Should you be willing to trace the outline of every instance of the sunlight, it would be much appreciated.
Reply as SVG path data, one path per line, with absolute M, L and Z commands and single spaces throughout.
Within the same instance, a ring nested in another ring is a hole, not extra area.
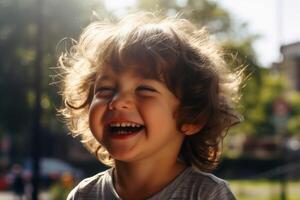
M 123 10 L 134 5 L 135 3 L 136 5 L 136 0 L 128 0 L 116 1 L 108 0 L 104 0 L 104 3 L 107 9 L 111 11 L 122 10 Z

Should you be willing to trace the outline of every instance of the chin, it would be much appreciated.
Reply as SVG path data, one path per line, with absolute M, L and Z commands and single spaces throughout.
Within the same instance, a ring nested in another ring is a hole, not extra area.
M 138 156 L 130 154 L 122 153 L 115 153 L 117 152 L 111 154 L 110 152 L 111 157 L 117 162 L 128 163 L 134 162 L 138 160 Z

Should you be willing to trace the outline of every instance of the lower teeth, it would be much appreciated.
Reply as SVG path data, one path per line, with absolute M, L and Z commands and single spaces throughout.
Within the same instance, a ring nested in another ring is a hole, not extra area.
M 111 127 L 109 131 L 113 134 L 120 135 L 122 135 L 131 134 L 136 133 L 143 129 L 142 127 L 138 128 L 117 128 L 113 127 L 112 129 Z
M 117 132 L 112 133 L 115 134 L 122 134 L 120 135 L 126 134 L 130 134 L 134 132 L 121 131 L 117 131 Z

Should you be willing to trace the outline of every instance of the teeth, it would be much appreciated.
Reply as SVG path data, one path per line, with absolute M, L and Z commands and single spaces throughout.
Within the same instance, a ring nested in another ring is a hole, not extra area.
M 121 134 L 128 134 L 128 132 L 124 131 L 119 131 L 116 133 Z
M 129 122 L 122 122 L 120 123 L 112 123 L 108 125 L 111 127 L 137 127 L 137 128 L 141 127 L 141 125 Z

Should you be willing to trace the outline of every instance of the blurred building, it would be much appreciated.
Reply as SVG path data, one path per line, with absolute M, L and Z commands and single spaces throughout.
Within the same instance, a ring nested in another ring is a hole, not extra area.
M 288 86 L 288 89 L 293 90 L 300 91 L 300 41 L 298 42 L 297 42 L 281 46 L 280 50 L 282 55 L 282 61 L 281 63 L 277 63 L 273 65 L 273 69 L 276 69 L 280 72 L 284 74 L 286 78 Z

